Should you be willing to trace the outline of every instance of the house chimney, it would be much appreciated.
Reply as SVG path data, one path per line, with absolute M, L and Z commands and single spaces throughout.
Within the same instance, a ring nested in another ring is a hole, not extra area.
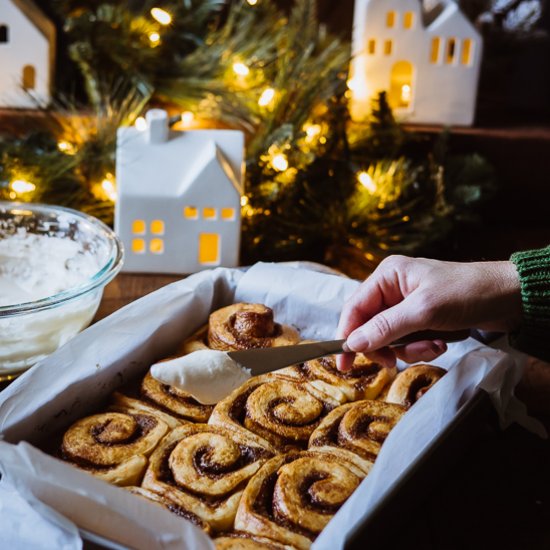
M 145 116 L 148 126 L 148 131 L 149 143 L 153 144 L 157 144 L 165 142 L 168 140 L 169 132 L 169 123 L 167 111 L 162 109 L 150 109 Z

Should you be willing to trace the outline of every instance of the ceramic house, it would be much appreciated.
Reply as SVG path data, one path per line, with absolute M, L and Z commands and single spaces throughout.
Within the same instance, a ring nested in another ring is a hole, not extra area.
M 384 89 L 387 93 L 390 104 L 399 118 L 407 122 L 466 125 L 473 123 L 482 49 L 482 38 L 453 0 L 430 0 L 422 4 L 420 0 L 355 0 L 353 42 L 354 56 L 350 75 L 351 105 L 352 117 L 356 119 L 364 118 L 370 109 L 371 99 Z
M 134 127 L 120 127 L 117 137 L 117 164 L 116 171 L 118 196 L 115 212 L 115 229 L 125 245 L 125 259 L 124 270 L 138 272 L 189 273 L 216 266 L 234 267 L 238 265 L 239 255 L 241 217 L 240 213 L 243 178 L 244 134 L 235 130 L 211 130 L 169 131 L 167 112 L 156 109 L 147 113 L 147 129 L 141 130 Z
M 0 0 L 0 107 L 21 108 L 36 108 L 37 104 L 46 105 L 50 102 L 55 50 L 55 27 L 30 0 Z

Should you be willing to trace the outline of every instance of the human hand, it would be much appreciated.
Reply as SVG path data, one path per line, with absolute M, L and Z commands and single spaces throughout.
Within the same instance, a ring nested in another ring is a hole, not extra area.
M 353 352 L 363 352 L 372 359 L 393 367 L 397 357 L 409 363 L 420 361 L 431 361 L 447 350 L 443 340 L 421 341 L 389 349 L 388 345 L 400 338 L 421 330 L 453 331 L 474 328 L 485 330 L 507 332 L 516 329 L 521 321 L 522 307 L 519 278 L 514 264 L 508 261 L 492 262 L 458 263 L 400 256 L 390 256 L 382 262 L 369 278 L 364 281 L 344 306 L 338 326 L 337 338 L 346 338 L 346 345 Z M 350 370 L 353 360 L 353 353 L 337 356 L 337 365 L 340 370 Z

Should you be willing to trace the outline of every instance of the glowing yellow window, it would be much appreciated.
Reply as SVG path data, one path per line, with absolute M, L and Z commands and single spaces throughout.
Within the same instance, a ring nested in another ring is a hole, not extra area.
M 151 233 L 157 235 L 163 235 L 164 233 L 164 221 L 162 220 L 153 220 L 150 227 L 151 229 Z
M 156 254 L 162 254 L 164 251 L 164 246 L 163 239 L 157 238 L 152 238 L 150 242 L 149 248 L 151 253 Z
M 438 36 L 432 39 L 432 40 L 430 56 L 430 63 L 435 64 L 439 62 L 440 50 L 441 44 L 441 40 Z
M 393 45 L 392 40 L 386 40 L 384 46 L 384 53 L 387 55 L 391 55 Z
M 137 238 L 132 240 L 132 252 L 136 253 L 137 254 L 141 254 L 145 252 L 145 240 L 140 238 Z
M 461 63 L 464 65 L 470 65 L 472 61 L 473 44 L 471 39 L 465 39 L 462 44 L 461 59 Z
M 184 209 L 184 217 L 188 219 L 198 219 L 198 210 L 196 207 L 192 206 L 185 206 Z
M 403 23 L 403 27 L 406 29 L 410 29 L 413 27 L 414 19 L 414 13 L 412 12 L 406 12 L 404 16 Z
M 456 39 L 454 38 L 450 38 L 447 40 L 446 51 L 446 62 L 447 64 L 451 64 L 454 62 L 456 54 Z
M 146 230 L 146 225 L 144 220 L 141 220 L 137 219 L 132 222 L 132 233 L 135 234 L 145 234 Z
M 207 207 L 203 208 L 203 215 L 204 219 L 211 220 L 216 219 L 216 209 L 211 207 Z
M 396 12 L 394 11 L 388 11 L 386 17 L 386 24 L 388 28 L 392 28 L 395 26 L 396 18 Z
M 221 216 L 223 220 L 234 220 L 235 218 L 235 209 L 233 208 L 222 208 L 221 211 Z
M 376 42 L 374 39 L 370 39 L 368 42 L 368 53 L 372 55 L 375 54 L 376 48 Z
M 199 236 L 199 250 L 198 255 L 199 263 L 204 264 L 210 264 L 214 265 L 219 263 L 220 259 L 220 235 L 213 233 L 201 233 Z

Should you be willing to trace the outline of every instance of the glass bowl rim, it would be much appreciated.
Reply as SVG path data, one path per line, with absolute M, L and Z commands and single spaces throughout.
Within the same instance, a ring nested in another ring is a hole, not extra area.
M 117 275 L 122 266 L 124 254 L 123 244 L 113 230 L 100 220 L 88 214 L 66 207 L 41 203 L 32 203 L 5 201 L 0 201 L 0 211 L 21 210 L 30 210 L 34 213 L 47 212 L 51 214 L 63 213 L 68 214 L 87 222 L 100 234 L 102 233 L 106 240 L 112 243 L 110 255 L 104 265 L 92 276 L 81 284 L 62 291 L 42 299 L 4 306 L 0 306 L 0 319 L 7 317 L 37 312 L 57 307 L 84 295 L 91 291 L 107 284 Z

